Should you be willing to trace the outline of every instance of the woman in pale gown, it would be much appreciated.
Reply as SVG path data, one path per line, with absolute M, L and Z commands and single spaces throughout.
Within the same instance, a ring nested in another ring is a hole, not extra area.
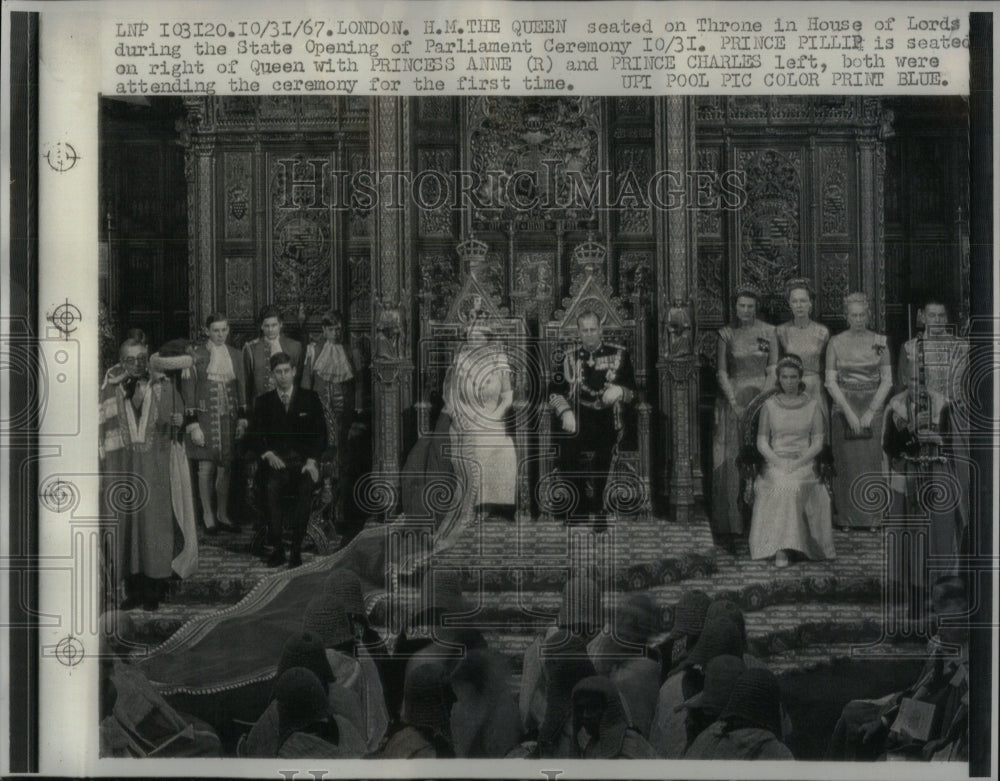
M 491 514 L 513 519 L 516 488 L 517 459 L 513 441 L 507 433 L 505 419 L 513 401 L 510 365 L 502 343 L 490 340 L 491 332 L 487 326 L 476 324 L 470 330 L 467 343 L 462 347 L 445 382 L 445 404 L 451 419 L 450 439 L 461 457 L 452 460 L 464 491 L 457 520 Z M 455 526 L 448 517 L 437 532 L 439 536 L 448 536 Z
M 798 278 L 789 281 L 785 288 L 788 304 L 793 316 L 791 320 L 776 327 L 776 332 L 781 355 L 797 355 L 802 362 L 804 373 L 802 379 L 806 393 L 819 401 L 824 418 L 828 418 L 828 402 L 824 387 L 823 360 L 830 333 L 826 327 L 811 318 L 815 300 L 815 293 L 809 279 Z
M 893 375 L 886 337 L 868 329 L 869 309 L 866 296 L 861 293 L 852 293 L 845 298 L 845 312 L 849 328 L 831 339 L 827 349 L 826 364 L 826 385 L 834 404 L 831 413 L 831 440 L 836 473 L 833 483 L 838 527 L 876 529 L 881 525 L 877 501 L 866 506 L 866 484 L 879 478 L 882 472 L 882 451 L 883 407 L 892 389 Z
M 758 291 L 743 287 L 735 297 L 736 322 L 719 330 L 717 377 L 720 391 L 716 400 L 713 451 L 712 501 L 710 524 L 717 542 L 732 552 L 737 539 L 745 532 L 745 526 L 740 503 L 741 476 L 737 461 L 742 443 L 742 422 L 748 406 L 757 395 L 773 385 L 773 369 L 777 359 L 778 348 L 774 327 L 757 319 L 760 297 Z
M 749 540 L 751 559 L 774 557 L 776 566 L 783 567 L 789 565 L 789 553 L 794 551 L 814 560 L 835 558 L 832 531 L 832 513 L 830 496 L 816 474 L 814 461 L 824 445 L 824 417 L 817 399 L 805 392 L 803 364 L 796 356 L 790 354 L 776 363 L 779 391 L 765 401 L 761 409 L 758 427 L 757 446 L 766 463 L 763 473 L 755 480 L 753 512 Z

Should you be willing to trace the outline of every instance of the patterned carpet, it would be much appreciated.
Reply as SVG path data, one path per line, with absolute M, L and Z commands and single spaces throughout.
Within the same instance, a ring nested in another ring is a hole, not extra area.
M 659 519 L 621 521 L 602 534 L 549 522 L 516 525 L 493 517 L 471 527 L 453 549 L 435 558 L 435 567 L 461 570 L 464 594 L 477 611 L 464 621 L 481 629 L 492 647 L 508 656 L 517 683 L 525 649 L 558 612 L 567 571 L 593 571 L 608 588 L 605 606 L 632 592 L 645 591 L 661 609 L 663 630 L 673 625 L 673 606 L 685 589 L 699 588 L 712 597 L 728 597 L 745 611 L 750 652 L 766 662 L 782 683 L 783 699 L 796 730 L 785 740 L 799 759 L 821 759 L 839 711 L 849 698 L 876 697 L 905 687 L 920 672 L 928 630 L 926 616 L 911 620 L 902 607 L 889 604 L 882 594 L 882 534 L 863 531 L 835 531 L 837 559 L 824 562 L 800 562 L 779 570 L 771 561 L 751 561 L 745 545 L 734 556 L 713 545 L 706 517 L 701 513 L 688 525 Z M 249 553 L 251 531 L 200 538 L 200 568 L 189 580 L 175 582 L 170 598 L 155 612 L 132 611 L 140 641 L 155 648 L 189 621 L 235 605 L 275 572 Z M 383 591 L 366 595 L 376 625 L 386 617 L 386 597 Z M 403 602 L 416 600 L 417 589 L 404 585 L 397 592 Z M 302 553 L 306 567 L 321 555 L 308 549 Z
M 436 567 L 461 570 L 466 597 L 478 608 L 468 622 L 482 629 L 493 646 L 510 655 L 516 670 L 525 646 L 558 613 L 562 584 L 569 569 L 600 572 L 602 582 L 612 587 L 611 601 L 628 592 L 646 591 L 662 610 L 664 629 L 672 625 L 672 607 L 685 589 L 700 588 L 713 597 L 724 596 L 737 602 L 746 613 L 750 650 L 761 658 L 770 659 L 775 672 L 794 672 L 850 658 L 920 656 L 925 630 L 882 601 L 882 535 L 865 531 L 835 532 L 837 559 L 825 562 L 801 562 L 780 570 L 769 561 L 751 561 L 745 547 L 734 556 L 713 545 L 706 518 L 702 516 L 686 525 L 659 519 L 620 521 L 600 536 L 582 528 L 569 529 L 551 521 L 517 525 L 493 518 L 473 526 L 453 549 L 435 558 Z M 133 611 L 140 641 L 155 647 L 190 619 L 236 604 L 273 571 L 249 553 L 250 530 L 239 533 L 200 538 L 199 572 L 183 582 L 177 581 L 168 600 L 155 612 Z M 377 623 L 384 619 L 384 599 L 373 599 L 372 619 Z M 403 587 L 399 594 L 405 601 L 417 592 Z M 307 549 L 303 555 L 306 565 L 318 555 Z M 893 638 L 884 638 L 884 627 L 892 630 Z

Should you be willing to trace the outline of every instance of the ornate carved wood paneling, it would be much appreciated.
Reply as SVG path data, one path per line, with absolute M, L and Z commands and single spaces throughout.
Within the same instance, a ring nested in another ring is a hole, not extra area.
M 738 149 L 736 155 L 737 168 L 746 174 L 746 203 L 738 213 L 739 237 L 737 261 L 738 283 L 754 285 L 767 299 L 781 300 L 785 282 L 800 274 L 800 247 L 802 242 L 801 207 L 803 184 L 803 155 L 800 149 L 784 147 L 764 148 Z
M 300 305 L 313 320 L 330 307 L 333 258 L 331 211 L 323 208 L 316 198 L 326 172 L 325 159 L 300 154 L 290 155 L 277 152 L 267 156 L 267 179 L 270 183 L 267 220 L 269 231 L 268 253 L 273 302 L 289 314 L 300 312 Z M 316 183 L 298 186 L 286 181 L 289 176 L 295 181 Z
M 615 183 L 616 203 L 618 207 L 618 233 L 623 235 L 648 237 L 652 235 L 652 211 L 646 200 L 647 185 L 653 172 L 652 150 L 647 147 L 618 146 L 615 151 Z
M 254 278 L 253 257 L 226 257 L 225 262 L 225 311 L 227 315 L 235 320 L 253 320 L 255 315 L 254 310 Z
M 824 146 L 819 149 L 820 172 L 820 199 L 821 219 L 820 232 L 823 238 L 849 236 L 848 220 L 850 207 L 848 181 L 847 149 L 842 146 L 828 147 Z
M 885 144 L 886 154 L 885 187 L 885 217 L 887 224 L 894 226 L 901 222 L 902 215 L 900 207 L 900 191 L 902 184 L 902 177 L 900 155 L 900 147 L 898 143 L 889 142 Z
M 564 220 L 579 223 L 594 219 L 593 210 L 573 195 L 568 174 L 580 174 L 589 185 L 599 169 L 599 149 L 601 133 L 598 98 L 561 96 L 532 99 L 497 97 L 474 98 L 468 102 L 468 146 L 470 167 L 481 177 L 480 204 L 470 204 L 470 224 L 477 232 L 512 222 L 521 229 L 544 229 L 545 221 Z M 504 179 L 520 172 L 533 172 L 535 176 L 516 176 L 505 191 Z
M 727 99 L 727 117 L 732 122 L 754 122 L 768 119 L 768 100 L 767 96 L 735 96 Z
M 459 272 L 454 255 L 444 252 L 421 252 L 418 256 L 420 279 L 419 277 L 420 320 L 444 320 L 459 288 Z
M 252 157 L 251 152 L 224 152 L 222 156 L 223 161 L 224 197 L 223 203 L 225 234 L 225 239 L 251 239 L 251 223 L 253 215 L 253 200 Z
M 652 119 L 652 101 L 647 98 L 634 96 L 622 96 L 613 99 L 615 118 L 630 121 L 636 121 L 644 123 L 649 123 Z
M 826 252 L 819 255 L 819 304 L 823 312 L 831 313 L 843 311 L 843 299 L 850 291 L 850 281 L 851 255 L 846 252 Z
M 696 109 L 697 121 L 701 123 L 716 122 L 724 121 L 725 115 L 724 98 L 720 96 L 701 95 L 696 98 Z
M 886 298 L 887 324 L 892 344 L 904 341 L 913 325 L 913 311 L 908 322 L 905 302 L 916 303 L 929 292 L 942 296 L 952 304 L 955 322 L 960 322 L 967 313 L 969 278 L 966 264 L 968 225 L 968 102 L 963 98 L 911 98 L 899 97 L 886 100 L 893 115 L 892 133 L 885 144 Z
M 942 196 L 945 190 L 946 179 L 945 168 L 945 156 L 941 146 L 932 139 L 918 139 L 912 146 L 914 170 L 910 180 L 913 189 L 909 192 L 916 221 L 926 226 L 931 225 L 942 227 L 947 223 L 946 210 L 942 209 Z
M 445 97 L 416 97 L 418 122 L 436 122 L 453 123 L 455 119 L 455 101 Z
M 363 205 L 356 200 L 352 200 L 348 215 L 348 232 L 352 237 L 360 239 L 369 239 L 372 235 L 373 208 L 367 205 Z M 374 170 L 371 163 L 371 156 L 369 152 L 355 150 L 348 155 L 348 169 L 351 175 Z
M 371 322 L 371 300 L 372 290 L 370 257 L 366 254 L 353 254 L 348 257 L 348 291 L 349 299 L 348 310 L 349 320 L 354 324 L 370 326 Z
M 451 237 L 453 233 L 453 215 L 451 191 L 451 173 L 456 167 L 456 157 L 453 149 L 421 149 L 417 151 L 418 174 L 414 181 L 413 193 L 417 204 L 418 228 L 420 237 Z M 423 204 L 434 208 L 422 208 Z
M 555 253 L 544 251 L 523 251 L 518 253 L 515 262 L 513 290 L 511 296 L 515 303 L 514 313 L 537 321 L 547 320 L 551 312 L 555 294 L 555 279 L 553 270 L 556 264 Z
M 715 249 L 699 246 L 698 259 L 698 294 L 697 299 L 699 316 L 711 324 L 722 323 L 726 317 L 726 302 L 724 290 L 724 256 L 721 249 Z
M 319 313 L 334 307 L 348 314 L 348 331 L 369 326 L 370 311 L 362 319 L 348 292 L 349 258 L 369 256 L 370 214 L 353 200 L 349 184 L 333 176 L 334 170 L 347 168 L 352 159 L 358 168 L 366 165 L 368 141 L 368 102 L 352 105 L 337 96 L 218 96 L 185 99 L 186 118 L 180 137 L 187 150 L 185 172 L 192 197 L 189 235 L 192 267 L 197 276 L 191 281 L 192 321 L 196 327 L 210 310 L 227 309 L 232 322 L 235 341 L 256 334 L 256 317 L 263 304 L 277 304 L 283 311 L 292 329 L 299 313 L 308 317 L 306 328 L 316 333 Z
M 618 287 L 628 315 L 633 318 L 639 317 L 640 313 L 636 311 L 638 302 L 651 302 L 654 288 L 653 280 L 654 260 L 654 253 L 650 250 L 626 250 L 620 252 L 618 256 L 618 272 L 619 282 Z
M 714 205 L 706 207 L 700 204 L 697 213 L 697 227 L 699 239 L 703 238 L 722 239 L 722 216 L 721 205 L 719 201 L 720 191 L 718 177 L 721 170 L 721 150 L 717 147 L 699 147 L 697 151 L 697 171 L 706 173 L 703 179 L 704 184 L 699 180 L 699 191 L 704 190 L 707 202 Z

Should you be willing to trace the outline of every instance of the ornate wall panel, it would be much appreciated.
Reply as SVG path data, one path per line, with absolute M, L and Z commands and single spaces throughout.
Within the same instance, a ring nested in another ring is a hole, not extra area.
M 769 147 L 736 150 L 736 166 L 746 174 L 746 203 L 736 215 L 738 227 L 737 284 L 750 284 L 758 288 L 765 297 L 781 299 L 786 281 L 800 274 L 802 233 L 801 219 L 803 186 L 803 152 L 794 148 Z
M 251 239 L 253 208 L 252 194 L 253 190 L 252 157 L 251 152 L 229 152 L 222 155 L 223 163 L 224 195 L 223 208 L 226 239 Z
M 699 246 L 698 261 L 698 292 L 697 299 L 699 316 L 710 322 L 722 322 L 726 315 L 726 302 L 724 290 L 724 255 L 721 249 L 715 249 Z
M 267 252 L 272 290 L 271 301 L 289 314 L 301 312 L 300 306 L 310 318 L 315 319 L 331 305 L 331 282 L 334 262 L 331 218 L 332 212 L 314 201 L 315 191 L 309 187 L 295 188 L 285 180 L 291 175 L 298 181 L 308 182 L 323 177 L 325 173 L 316 156 L 293 155 L 276 152 L 267 156 L 267 180 L 270 184 L 267 220 L 269 238 Z M 286 199 L 288 191 L 292 193 L 291 204 Z
M 348 315 L 351 322 L 362 325 L 371 325 L 371 298 L 372 292 L 371 269 L 371 262 L 368 254 L 353 254 L 348 257 L 348 292 L 349 298 Z
M 418 122 L 428 121 L 433 122 L 454 122 L 456 118 L 455 113 L 455 102 L 449 98 L 437 97 L 416 97 Z
M 818 285 L 819 285 L 819 305 L 822 311 L 830 313 L 843 311 L 843 298 L 851 291 L 850 277 L 851 255 L 845 252 L 826 252 L 820 254 Z
M 419 282 L 418 293 L 420 301 L 420 320 L 444 320 L 460 286 L 458 264 L 454 254 L 443 252 L 423 252 L 418 255 L 419 271 Z
M 265 96 L 261 97 L 222 96 L 185 99 L 186 117 L 180 140 L 187 148 L 186 171 L 191 202 L 189 218 L 190 250 L 195 277 L 191 280 L 192 322 L 196 327 L 210 310 L 225 309 L 232 320 L 234 343 L 256 334 L 256 316 L 265 303 L 280 306 L 291 331 L 296 331 L 299 317 L 305 317 L 304 327 L 315 335 L 319 329 L 318 314 L 333 307 L 348 314 L 348 331 L 370 327 L 371 312 L 360 312 L 357 299 L 349 293 L 350 259 L 370 257 L 370 210 L 356 204 L 349 186 L 331 176 L 337 169 L 369 167 L 367 103 L 351 103 L 340 97 Z
M 517 254 L 514 267 L 513 296 L 515 300 L 514 314 L 538 321 L 543 321 L 548 319 L 556 291 L 556 281 L 553 269 L 556 265 L 554 253 L 545 251 L 522 251 Z
M 250 257 L 226 257 L 225 262 L 225 306 L 224 310 L 229 317 L 235 320 L 253 320 L 255 315 L 253 307 L 254 301 L 253 291 L 254 287 L 254 260 Z
M 647 237 L 652 235 L 652 211 L 646 200 L 647 184 L 653 172 L 652 149 L 647 147 L 618 146 L 615 151 L 615 192 L 618 220 L 618 233 L 622 235 Z
M 560 97 L 530 99 L 499 97 L 478 97 L 467 102 L 468 132 L 468 161 L 471 169 L 481 177 L 480 204 L 470 204 L 472 229 L 481 230 L 512 222 L 521 229 L 542 229 L 547 221 L 566 220 L 575 223 L 594 219 L 594 212 L 578 199 L 573 198 L 568 174 L 578 174 L 588 182 L 593 180 L 599 168 L 599 151 L 601 135 L 599 99 L 590 97 Z M 515 177 L 508 192 L 504 192 L 504 180 L 520 171 L 535 172 L 535 177 Z
M 635 304 L 634 299 L 638 298 L 645 302 L 651 301 L 654 288 L 654 270 L 655 262 L 653 250 L 626 250 L 619 253 L 618 260 L 619 279 L 618 284 L 619 293 L 629 317 L 636 317 L 639 313 L 635 311 Z
M 819 150 L 820 168 L 820 199 L 821 219 L 820 234 L 824 238 L 849 236 L 849 201 L 847 151 L 845 147 L 837 146 L 835 147 L 823 147 Z
M 714 205 L 707 207 L 700 206 L 697 211 L 697 227 L 699 239 L 722 239 L 722 214 L 721 205 L 715 205 L 719 203 L 720 191 L 718 176 L 721 170 L 721 150 L 716 147 L 700 147 L 697 151 L 697 171 L 705 173 L 703 189 L 707 198 L 707 202 Z
M 420 149 L 417 153 L 418 175 L 415 179 L 414 194 L 417 203 L 418 229 L 420 237 L 449 237 L 453 235 L 453 214 L 450 191 L 451 173 L 456 167 L 456 157 L 453 149 Z M 437 172 L 441 176 L 429 175 L 425 172 Z M 419 204 L 425 204 L 436 208 L 422 208 Z

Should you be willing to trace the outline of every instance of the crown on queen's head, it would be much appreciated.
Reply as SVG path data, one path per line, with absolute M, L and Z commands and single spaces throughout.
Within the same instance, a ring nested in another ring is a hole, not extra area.
M 606 248 L 594 240 L 594 234 L 590 233 L 586 242 L 577 245 L 573 251 L 573 262 L 574 268 L 582 271 L 589 275 L 604 277 L 604 266 L 607 254 Z

